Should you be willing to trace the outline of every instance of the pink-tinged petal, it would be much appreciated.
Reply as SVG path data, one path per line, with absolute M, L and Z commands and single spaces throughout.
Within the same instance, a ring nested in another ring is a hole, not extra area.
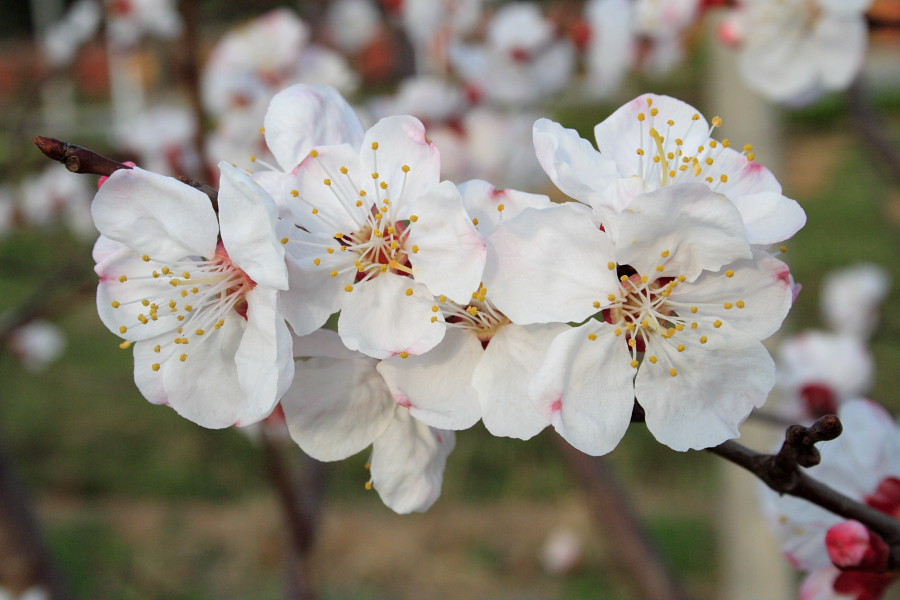
M 359 119 L 352 108 L 338 91 L 329 86 L 318 84 L 297 84 L 281 91 L 272 98 L 264 120 L 266 144 L 278 162 L 283 171 L 289 172 L 303 160 L 314 146 L 346 143 L 358 148 L 364 134 L 364 129 Z
M 347 359 L 361 357 L 358 353 L 346 348 L 336 331 L 325 329 L 319 329 L 307 335 L 293 337 L 293 357 L 318 357 Z
M 769 245 L 788 239 L 804 226 L 806 219 L 805 213 L 798 203 L 782 194 L 781 186 L 769 170 L 757 162 L 748 160 L 745 155 L 730 148 L 723 148 L 715 157 L 715 163 L 703 171 L 704 176 L 711 177 L 717 182 L 714 187 L 715 191 L 728 197 L 738 209 L 744 222 L 749 244 Z M 727 182 L 721 182 L 722 174 L 727 176 Z
M 373 182 L 372 174 L 378 173 L 378 181 L 387 182 L 390 187 L 381 193 L 389 197 L 398 209 L 404 204 L 412 201 L 439 182 L 440 168 L 440 157 L 436 146 L 426 138 L 425 129 L 421 122 L 413 117 L 404 115 L 383 118 L 367 131 L 360 150 L 360 162 L 367 178 Z
M 616 165 L 610 158 L 599 153 L 590 142 L 580 137 L 575 130 L 564 128 L 556 122 L 543 118 L 535 122 L 533 130 L 533 140 L 537 157 L 542 167 L 557 187 L 568 196 L 589 204 L 605 203 L 609 198 L 598 195 L 619 177 Z M 622 206 L 615 206 L 616 212 L 620 211 Z
M 668 139 L 682 139 L 684 147 L 692 153 L 700 146 L 707 144 L 709 125 L 694 107 L 674 98 L 652 94 L 643 94 L 619 108 L 609 117 L 594 127 L 594 133 L 598 149 L 602 154 L 615 162 L 620 177 L 644 176 L 644 167 L 655 152 L 650 151 L 654 143 L 648 131 L 654 127 Z M 637 154 L 637 148 L 644 148 L 646 152 L 644 157 Z M 654 116 L 653 109 L 659 112 Z M 644 114 L 643 121 L 638 117 Z
M 758 340 L 765 339 L 779 329 L 792 304 L 792 290 L 788 265 L 764 252 L 758 251 L 753 260 L 741 260 L 727 265 L 715 273 L 705 272 L 694 281 L 681 284 L 671 292 L 670 300 L 683 306 L 676 312 L 685 318 L 711 321 L 720 320 Z M 689 306 L 696 306 L 699 310 L 695 314 L 688 311 Z
M 246 397 L 244 415 L 236 422 L 240 426 L 258 421 L 269 414 L 287 389 L 293 377 L 294 367 L 291 336 L 283 318 L 276 309 L 276 290 L 258 286 L 245 295 L 248 302 L 246 328 L 234 358 L 238 379 Z
M 276 238 L 275 225 L 277 217 L 277 210 L 273 200 L 247 173 L 225 162 L 220 162 L 221 178 L 218 198 L 220 227 L 223 243 L 231 261 L 259 285 L 277 289 L 287 289 L 288 279 L 284 258 L 284 245 Z
M 425 354 L 404 359 L 398 356 L 379 362 L 378 369 L 391 391 L 392 396 L 397 403 L 408 408 L 413 417 L 429 426 L 454 430 L 467 429 L 476 423 L 482 415 L 475 391 L 471 384 L 472 374 L 484 353 L 480 341 L 472 332 L 460 329 L 450 329 L 439 344 Z
M 463 207 L 459 192 L 451 182 L 445 181 L 432 188 L 413 202 L 410 208 L 418 219 L 410 224 L 406 247 L 419 249 L 409 255 L 415 281 L 425 284 L 434 295 L 445 295 L 456 303 L 466 304 L 477 289 L 482 278 L 486 252 L 486 244 Z
M 455 446 L 455 434 L 450 431 L 434 429 L 412 418 L 407 411 L 399 407 L 390 425 L 373 443 L 371 466 L 371 475 L 373 486 L 386 506 L 398 513 L 423 512 L 429 509 L 440 496 L 443 473 L 447 458 Z
M 224 326 L 186 345 L 174 345 L 166 335 L 164 340 L 156 338 L 135 344 L 135 381 L 142 393 L 152 402 L 168 404 L 182 416 L 204 427 L 213 428 L 229 427 L 246 418 L 247 399 L 239 381 L 234 359 L 246 326 L 246 321 L 232 311 L 224 316 Z M 154 364 L 160 364 L 158 371 L 151 368 Z M 158 344 L 161 352 L 154 352 Z
M 465 209 L 476 225 L 479 232 L 486 237 L 490 235 L 499 223 L 513 218 L 527 208 L 543 209 L 553 205 L 547 196 L 510 189 L 499 190 L 487 181 L 479 180 L 469 180 L 458 186 Z
M 431 349 L 443 338 L 446 327 L 441 312 L 433 310 L 437 306 L 432 295 L 425 286 L 409 278 L 388 273 L 384 273 L 368 281 L 357 284 L 351 292 L 345 292 L 338 324 L 338 332 L 347 347 L 373 357 L 382 359 L 405 352 L 411 355 L 421 354 Z
M 744 227 L 739 212 L 727 198 L 700 184 L 685 183 L 672 185 L 635 197 L 620 216 L 616 247 L 616 258 L 620 264 L 629 264 L 642 274 L 655 275 L 660 265 L 665 267 L 659 276 L 672 277 L 683 275 L 691 282 L 704 270 L 717 271 L 721 266 L 752 255 L 744 233 Z
M 356 231 L 367 216 L 371 202 L 360 194 L 375 194 L 370 174 L 360 167 L 357 149 L 345 144 L 341 145 L 317 147 L 315 154 L 307 157 L 293 173 L 295 188 L 286 202 L 293 216 L 294 223 L 312 233 L 326 233 L 332 236 L 339 232 L 346 233 Z M 356 200 L 365 200 L 361 207 L 355 206 Z M 342 173 L 342 167 L 347 168 L 347 174 Z
M 218 224 L 208 195 L 174 179 L 137 168 L 117 170 L 96 194 L 91 208 L 94 221 L 101 234 L 108 238 L 122 243 L 140 254 L 147 254 L 158 261 L 176 261 L 189 256 L 212 257 L 215 253 L 218 231 Z
M 297 363 L 295 380 L 281 401 L 290 435 L 303 451 L 318 460 L 328 461 L 341 460 L 363 450 L 382 434 L 395 418 L 396 407 L 383 380 L 376 370 L 374 361 L 366 358 L 342 359 L 312 358 Z
M 302 336 L 310 333 L 323 326 L 329 317 L 340 309 L 345 286 L 353 283 L 356 272 L 352 267 L 352 257 L 338 251 L 340 246 L 334 238 L 326 235 L 312 235 L 297 231 L 298 242 L 290 242 L 286 247 L 286 260 L 289 282 L 288 289 L 279 293 L 279 310 L 291 326 L 295 334 Z M 330 254 L 315 246 L 306 244 L 319 244 L 335 248 L 335 252 Z M 345 272 L 332 276 L 335 270 Z M 314 263 L 317 258 L 320 264 Z
M 170 318 L 150 319 L 150 308 L 143 305 L 142 300 L 149 299 L 168 298 L 172 296 L 172 287 L 166 279 L 149 277 L 153 269 L 136 253 L 123 245 L 107 240 L 104 246 L 113 252 L 103 252 L 102 263 L 98 263 L 95 269 L 100 277 L 96 297 L 98 313 L 102 322 L 112 333 L 133 341 L 146 340 L 177 328 L 180 323 Z M 113 244 L 118 244 L 118 251 L 115 250 Z
M 865 343 L 855 337 L 827 332 L 809 330 L 787 339 L 780 345 L 778 353 L 778 381 L 781 388 L 788 390 L 792 397 L 797 397 L 805 386 L 812 384 L 826 387 L 834 393 L 836 403 L 865 395 L 874 384 L 875 370 L 874 358 Z
M 834 584 L 841 572 L 833 566 L 829 565 L 810 572 L 805 578 L 800 586 L 799 595 L 800 600 L 853 600 L 853 596 L 838 594 L 834 591 Z
M 570 444 L 584 453 L 596 456 L 608 453 L 620 442 L 629 424 L 634 404 L 633 369 L 624 339 L 614 334 L 614 327 L 592 320 L 586 324 L 560 334 L 551 344 L 544 362 L 535 375 L 530 391 L 539 411 Z
M 593 224 L 589 208 L 572 202 L 543 210 L 526 209 L 517 217 L 499 225 L 489 240 L 484 280 L 490 283 L 489 293 L 493 303 L 516 324 L 581 321 L 598 311 L 595 302 L 607 303 L 608 295 L 619 290 L 615 271 L 607 267 L 612 259 L 611 245 L 606 234 Z
M 658 364 L 645 359 L 639 369 L 635 382 L 635 397 L 645 410 L 647 427 L 659 442 L 679 451 L 707 448 L 740 436 L 738 427 L 753 409 L 763 405 L 775 382 L 774 363 L 762 344 L 740 332 L 724 326 L 709 335 L 706 344 L 692 336 L 678 336 L 679 346 L 664 342 L 653 345 L 652 352 L 658 356 Z
M 555 337 L 569 328 L 565 324 L 546 324 L 523 326 L 508 324 L 498 330 L 491 339 L 472 377 L 472 384 L 477 391 L 484 425 L 493 435 L 529 439 L 544 429 L 550 423 L 537 409 L 535 403 L 531 401 L 528 393 L 531 380 L 547 353 L 548 347 Z

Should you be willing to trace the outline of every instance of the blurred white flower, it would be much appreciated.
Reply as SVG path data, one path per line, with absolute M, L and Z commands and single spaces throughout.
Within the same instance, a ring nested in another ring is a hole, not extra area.
M 86 178 L 74 177 L 62 165 L 47 165 L 40 174 L 28 177 L 21 183 L 21 207 L 25 221 L 30 225 L 38 227 L 47 227 L 61 220 L 75 234 L 85 239 L 93 238 L 96 234 L 90 215 L 90 205 L 93 192 Z
M 132 46 L 139 42 L 142 36 L 148 35 L 170 40 L 181 34 L 182 28 L 182 22 L 176 6 L 177 0 L 106 0 L 107 23 L 108 33 L 113 44 L 120 47 Z
M 67 65 L 72 61 L 80 47 L 93 37 L 98 30 L 103 16 L 101 2 L 97 0 L 79 0 L 71 6 L 62 19 L 49 27 L 42 37 L 41 42 L 43 54 L 53 66 L 59 67 Z
M 66 338 L 62 331 L 57 325 L 45 320 L 35 320 L 16 329 L 13 333 L 9 343 L 11 349 L 16 357 L 27 370 L 36 373 L 44 370 L 61 356 L 66 346 Z
M 326 36 L 338 49 L 351 54 L 358 52 L 370 44 L 378 33 L 381 26 L 381 14 L 373 0 L 336 0 L 328 4 L 325 20 Z
M 188 108 L 172 105 L 159 105 L 146 110 L 135 120 L 120 122 L 115 134 L 118 146 L 139 154 L 138 162 L 143 169 L 165 175 L 176 175 L 195 176 L 199 174 L 200 160 L 194 146 L 194 138 L 196 131 L 196 121 L 192 112 Z
M 561 575 L 570 573 L 576 569 L 582 561 L 584 552 L 584 544 L 580 535 L 569 527 L 557 527 L 547 536 L 541 549 L 540 556 L 541 565 L 546 572 L 556 575 Z
M 870 337 L 876 328 L 879 320 L 878 312 L 881 304 L 888 296 L 890 285 L 890 277 L 884 268 L 871 263 L 861 263 L 827 273 L 823 283 L 820 298 L 823 317 L 826 322 L 834 331 L 857 337 L 864 340 Z

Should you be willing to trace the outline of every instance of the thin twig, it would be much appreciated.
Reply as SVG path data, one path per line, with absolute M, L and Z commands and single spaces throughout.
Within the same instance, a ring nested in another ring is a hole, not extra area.
M 631 585 L 638 591 L 638 597 L 648 600 L 686 600 L 690 598 L 653 542 L 634 509 L 634 504 L 602 458 L 585 455 L 568 444 L 562 438 L 558 438 L 561 451 L 577 481 L 587 494 L 595 519 L 607 533 L 607 538 L 615 541 L 615 551 L 611 554 L 622 570 L 628 573 Z
M 796 424 L 788 428 L 783 448 L 775 455 L 759 453 L 731 440 L 707 450 L 748 470 L 776 492 L 802 498 L 842 517 L 859 521 L 876 533 L 891 547 L 891 558 L 889 567 L 893 569 L 900 567 L 900 521 L 840 493 L 806 474 L 800 467 L 808 467 L 819 463 L 820 456 L 815 446 L 817 442 L 833 439 L 840 434 L 841 426 L 839 419 L 832 414 L 821 418 L 810 429 Z

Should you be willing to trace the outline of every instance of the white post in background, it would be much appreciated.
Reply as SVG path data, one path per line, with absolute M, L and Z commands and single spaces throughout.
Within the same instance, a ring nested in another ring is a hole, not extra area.
M 45 134 L 59 137 L 70 137 L 78 121 L 74 82 L 70 78 L 61 72 L 51 77 L 41 86 L 40 93 L 41 115 L 41 125 Z M 30 0 L 30 9 L 35 39 L 41 40 L 51 25 L 61 19 L 64 13 L 62 0 Z
M 107 39 L 107 53 L 109 69 L 112 112 L 114 131 L 128 130 L 128 124 L 132 122 L 144 111 L 145 97 L 143 86 L 141 67 L 137 54 L 132 47 L 122 47 L 114 42 L 108 34 Z
M 793 571 L 761 514 L 758 486 L 763 485 L 758 479 L 733 464 L 723 463 L 721 470 L 721 490 L 718 514 L 720 538 L 720 598 L 727 600 L 794 600 L 798 592 Z M 706 105 L 702 110 L 707 116 L 720 115 L 724 125 L 715 133 L 718 139 L 729 138 L 736 149 L 752 143 L 756 158 L 778 177 L 785 173 L 781 125 L 776 107 L 746 87 L 739 74 L 736 51 L 713 39 L 721 21 L 715 14 L 710 14 L 708 37 L 709 68 L 705 84 Z M 750 420 L 742 426 L 741 443 L 761 451 L 770 451 L 783 438 L 784 428 Z

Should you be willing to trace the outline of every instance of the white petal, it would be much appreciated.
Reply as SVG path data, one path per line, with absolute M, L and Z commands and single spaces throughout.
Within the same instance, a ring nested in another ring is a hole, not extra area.
M 316 156 L 309 155 L 294 171 L 297 196 L 291 195 L 287 202 L 295 224 L 312 233 L 326 233 L 333 237 L 337 232 L 347 233 L 356 231 L 367 216 L 371 202 L 367 198 L 362 207 L 356 207 L 355 203 L 361 199 L 361 190 L 371 195 L 374 191 L 369 173 L 364 173 L 359 161 L 357 150 L 348 145 L 316 147 Z M 341 166 L 348 170 L 346 175 L 341 172 Z
M 497 225 L 502 222 L 513 218 L 527 208 L 543 209 L 553 205 L 547 196 L 510 189 L 499 190 L 485 180 L 469 180 L 458 186 L 466 210 L 473 222 L 477 222 L 477 229 L 483 236 L 489 236 Z
M 436 146 L 426 138 L 424 127 L 418 119 L 406 115 L 386 117 L 382 119 L 366 132 L 360 152 L 360 161 L 364 170 L 379 174 L 379 181 L 387 182 L 390 186 L 386 192 L 398 208 L 404 204 L 417 198 L 430 188 L 439 182 L 440 166 L 440 157 Z M 403 169 L 408 166 L 408 172 Z
M 778 378 L 779 386 L 787 389 L 791 395 L 797 395 L 804 385 L 819 384 L 826 385 L 834 391 L 839 402 L 863 396 L 869 391 L 874 383 L 875 369 L 874 358 L 864 343 L 855 337 L 827 332 L 809 330 L 789 338 L 780 345 L 778 353 Z
M 232 311 L 224 316 L 225 325 L 200 338 L 196 338 L 188 345 L 174 345 L 169 337 L 155 338 L 135 344 L 135 381 L 142 393 L 152 402 L 168 404 L 184 417 L 200 425 L 210 428 L 222 428 L 249 421 L 247 413 L 247 399 L 238 379 L 234 359 L 246 325 L 245 320 Z M 160 369 L 154 372 L 150 367 L 159 363 Z M 153 350 L 158 343 L 162 350 L 158 353 Z M 187 355 L 185 362 L 180 360 L 182 353 Z
M 283 318 L 276 310 L 276 291 L 258 286 L 246 294 L 247 308 L 247 325 L 234 358 L 238 379 L 246 397 L 245 416 L 236 424 L 245 425 L 260 420 L 269 414 L 287 389 L 293 377 L 294 369 L 291 337 Z
M 325 329 L 319 329 L 308 335 L 293 337 L 293 356 L 298 357 L 352 358 L 361 358 L 360 354 L 345 347 L 336 331 Z
M 765 339 L 779 329 L 792 304 L 793 291 L 789 268 L 786 264 L 764 252 L 757 252 L 755 259 L 735 261 L 716 273 L 705 272 L 695 281 L 681 284 L 671 292 L 670 300 L 681 304 L 683 308 L 677 310 L 679 315 L 688 319 L 714 321 L 719 319 L 758 340 Z M 697 313 L 688 313 L 687 306 L 698 306 Z
M 606 303 L 608 295 L 619 290 L 615 271 L 608 268 L 612 253 L 608 237 L 594 225 L 588 208 L 573 202 L 542 210 L 526 209 L 517 217 L 498 226 L 489 240 L 484 279 L 490 282 L 489 297 L 499 309 L 517 324 L 580 321 L 597 312 L 594 302 Z
M 395 356 L 379 363 L 378 370 L 385 380 L 395 401 L 400 405 L 408 407 L 411 415 L 418 420 L 433 427 L 456 430 L 467 429 L 476 423 L 481 416 L 480 407 L 471 383 L 473 371 L 484 353 L 480 341 L 472 332 L 452 327 L 436 347 L 420 356 L 411 356 L 405 359 Z
M 234 264 L 244 271 L 257 284 L 277 289 L 287 289 L 288 283 L 287 271 L 284 261 L 284 247 L 276 237 L 275 228 L 277 210 L 271 197 L 245 172 L 225 162 L 220 162 L 221 175 L 218 199 L 220 228 L 224 246 Z
M 297 363 L 295 380 L 281 402 L 291 436 L 302 450 L 317 460 L 330 461 L 344 459 L 364 449 L 383 433 L 395 417 L 396 407 L 383 380 L 375 369 L 374 361 L 366 358 L 343 359 L 313 358 Z
M 567 195 L 586 203 L 606 200 L 595 197 L 619 176 L 615 164 L 610 158 L 599 153 L 590 142 L 580 137 L 575 130 L 564 128 L 556 122 L 543 118 L 535 122 L 533 130 L 533 140 L 537 157 L 545 171 L 557 187 Z M 622 206 L 616 206 L 617 211 L 621 210 Z
M 433 187 L 411 205 L 410 209 L 418 218 L 416 222 L 409 225 L 410 230 L 406 247 L 418 246 L 419 251 L 409 255 L 415 281 L 425 284 L 434 295 L 445 295 L 454 302 L 467 304 L 473 292 L 477 290 L 482 277 L 486 253 L 486 244 L 463 207 L 459 192 L 451 182 L 445 181 Z
M 671 277 L 683 275 L 690 281 L 694 279 L 704 270 L 718 270 L 721 266 L 742 258 L 751 258 L 751 252 L 745 236 L 743 223 L 738 211 L 725 196 L 713 192 L 702 184 L 684 183 L 669 186 L 635 197 L 620 216 L 618 235 L 616 241 L 616 258 L 620 264 L 629 264 L 641 274 L 655 275 L 657 266 L 665 266 L 660 276 Z
M 373 445 L 371 471 L 373 485 L 386 506 L 398 513 L 423 512 L 432 506 L 440 495 L 444 468 L 448 456 L 455 446 L 455 436 L 453 432 L 433 429 L 415 420 L 404 409 L 398 409 L 390 425 Z
M 654 345 L 651 351 L 660 357 L 656 365 L 645 359 L 641 365 L 635 383 L 635 392 L 638 401 L 645 410 L 647 427 L 660 442 L 676 450 L 701 449 L 717 445 L 740 435 L 738 428 L 754 407 L 762 406 L 775 382 L 774 363 L 762 344 L 736 330 L 724 326 L 708 337 L 708 343 L 702 344 L 694 336 L 676 336 L 686 349 L 679 353 L 674 344 L 664 342 Z M 673 368 L 678 372 L 674 377 L 670 372 Z
M 633 370 L 624 338 L 614 335 L 612 326 L 592 320 L 583 326 L 571 329 L 559 335 L 550 346 L 545 361 L 536 374 L 531 385 L 531 395 L 543 415 L 571 445 L 585 453 L 596 456 L 608 453 L 619 443 L 629 425 L 634 403 Z
M 338 325 L 338 332 L 347 347 L 376 358 L 385 358 L 405 352 L 411 355 L 421 354 L 433 348 L 444 337 L 445 325 L 440 311 L 434 311 L 434 298 L 425 286 L 409 278 L 387 273 L 383 273 L 366 282 L 358 284 L 352 292 L 345 293 Z
M 493 435 L 529 439 L 544 429 L 550 423 L 537 409 L 529 396 L 529 386 L 532 378 L 546 356 L 549 345 L 557 335 L 567 330 L 568 326 L 560 324 L 546 324 L 523 326 L 509 324 L 499 329 L 491 339 L 472 377 L 472 383 L 478 394 L 484 425 Z
M 890 278 L 884 267 L 871 263 L 859 263 L 842 269 L 830 272 L 823 280 L 820 297 L 821 309 L 824 320 L 833 330 L 866 339 L 877 328 L 880 306 L 887 296 L 890 289 Z
M 264 119 L 266 144 L 284 171 L 289 172 L 303 160 L 314 146 L 346 143 L 358 148 L 364 134 L 363 126 L 354 111 L 339 92 L 330 86 L 318 84 L 297 84 L 281 91 L 273 97 Z
M 97 192 L 91 208 L 94 221 L 100 233 L 108 238 L 122 243 L 140 254 L 147 254 L 159 261 L 175 261 L 190 256 L 213 257 L 216 248 L 218 225 L 209 197 L 202 192 L 174 179 L 136 168 L 117 170 Z

